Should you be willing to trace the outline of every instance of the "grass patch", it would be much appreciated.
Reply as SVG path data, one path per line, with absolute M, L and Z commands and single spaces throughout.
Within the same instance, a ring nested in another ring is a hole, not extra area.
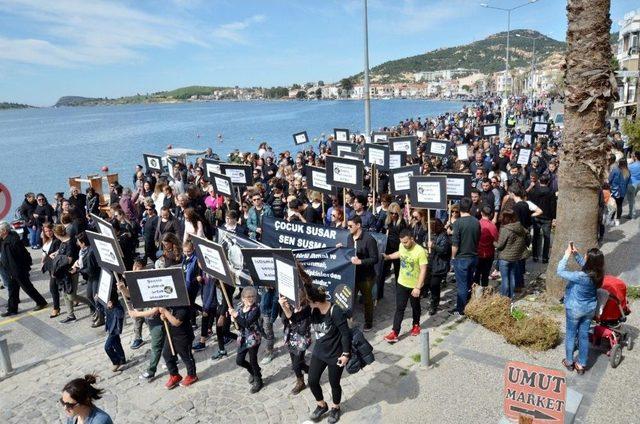
M 399 374 L 400 378 L 401 377 L 408 375 L 408 370 L 404 369 L 402 369 Z
M 548 307 L 549 311 L 556 313 L 561 313 L 565 311 L 564 305 L 560 304 L 553 304 Z
M 437 344 L 442 342 L 443 340 L 444 342 L 444 339 L 440 337 L 439 337 L 435 339 L 434 343 L 436 343 Z
M 458 323 L 455 323 L 450 325 L 446 327 L 445 326 L 445 330 L 449 330 L 450 331 L 456 329 L 458 325 Z
M 627 298 L 635 300 L 640 299 L 640 286 L 628 286 L 627 291 Z
M 511 311 L 511 315 L 516 321 L 520 321 L 526 318 L 526 314 L 521 309 L 513 307 Z
M 411 359 L 416 363 L 419 363 L 421 360 L 421 354 L 418 353 L 416 354 L 411 355 Z

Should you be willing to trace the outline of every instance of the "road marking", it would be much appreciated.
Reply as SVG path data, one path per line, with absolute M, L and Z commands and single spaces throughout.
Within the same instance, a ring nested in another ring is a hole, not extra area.
M 18 323 L 49 343 L 60 349 L 66 350 L 81 343 L 75 340 L 67 335 L 41 320 L 30 314 L 28 314 L 18 321 Z
M 19 321 L 19 320 L 28 316 L 35 316 L 42 313 L 47 311 L 46 308 L 38 311 L 29 311 L 24 314 L 19 314 L 21 315 L 17 316 L 0 321 L 0 326 L 6 325 L 15 322 Z

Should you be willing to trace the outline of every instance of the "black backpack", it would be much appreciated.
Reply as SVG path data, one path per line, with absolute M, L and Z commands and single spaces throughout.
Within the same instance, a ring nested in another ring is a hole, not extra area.
M 375 358 L 373 352 L 373 347 L 366 339 L 362 331 L 357 327 L 350 329 L 352 342 L 351 356 L 346 366 L 347 372 L 350 374 L 354 374 L 368 365 L 374 362 Z

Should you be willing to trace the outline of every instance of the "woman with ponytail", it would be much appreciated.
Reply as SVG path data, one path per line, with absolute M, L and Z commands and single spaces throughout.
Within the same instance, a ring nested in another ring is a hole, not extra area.
M 68 382 L 63 388 L 60 402 L 68 417 L 66 423 L 69 424 L 113 424 L 111 417 L 104 411 L 94 405 L 93 401 L 102 398 L 103 390 L 95 387 L 96 379 L 95 375 L 89 374 L 81 378 L 77 378 Z
M 604 255 L 598 248 L 592 248 L 587 252 L 586 259 L 575 249 L 572 241 L 568 246 L 563 257 L 558 264 L 557 275 L 567 281 L 564 299 L 566 314 L 565 358 L 562 362 L 565 367 L 571 371 L 575 369 L 578 374 L 584 374 L 587 363 L 589 347 L 589 330 L 591 321 L 594 316 L 597 305 L 597 289 L 602 286 L 604 275 Z M 572 254 L 577 262 L 581 267 L 580 271 L 567 271 L 567 262 Z M 578 345 L 578 360 L 574 362 L 574 356 L 576 337 Z

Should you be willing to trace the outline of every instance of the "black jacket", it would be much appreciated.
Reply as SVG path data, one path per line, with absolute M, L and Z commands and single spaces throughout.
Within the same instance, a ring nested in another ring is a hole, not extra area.
M 429 254 L 429 270 L 431 275 L 445 275 L 449 272 L 452 249 L 452 245 L 449 237 L 445 230 L 439 234 L 435 236 L 434 243 Z
M 555 193 L 547 186 L 539 186 L 531 190 L 529 194 L 529 199 L 537 206 L 541 209 L 543 213 L 537 218 L 556 219 L 556 209 L 557 199 Z
M 28 278 L 32 262 L 31 256 L 30 254 L 22 243 L 18 234 L 13 231 L 9 231 L 7 237 L 3 240 L 0 239 L 0 264 L 10 277 L 18 279 Z
M 96 259 L 94 249 L 93 247 L 89 247 L 87 252 L 85 252 L 83 257 L 82 266 L 79 271 L 85 280 L 89 281 L 93 281 L 99 278 L 101 270 Z M 79 256 L 83 256 L 83 252 L 81 251 Z
M 54 237 L 50 246 L 47 252 L 43 252 L 45 253 L 44 261 L 42 265 L 41 270 L 43 273 L 48 272 L 50 273 L 52 271 L 51 267 L 52 265 L 52 261 L 50 257 L 49 256 L 51 253 L 56 252 L 59 248 L 61 241 L 55 237 Z
M 37 206 L 36 202 L 30 203 L 25 199 L 19 208 L 19 212 L 21 217 L 25 220 L 25 224 L 30 227 L 31 226 L 36 225 L 35 219 L 33 215 Z
M 348 247 L 356 247 L 356 255 L 362 262 L 362 264 L 356 266 L 356 280 L 372 276 L 375 274 L 375 265 L 379 259 L 379 254 L 375 240 L 366 230 L 362 230 L 360 237 L 355 244 L 353 237 L 349 235 L 348 242 Z

